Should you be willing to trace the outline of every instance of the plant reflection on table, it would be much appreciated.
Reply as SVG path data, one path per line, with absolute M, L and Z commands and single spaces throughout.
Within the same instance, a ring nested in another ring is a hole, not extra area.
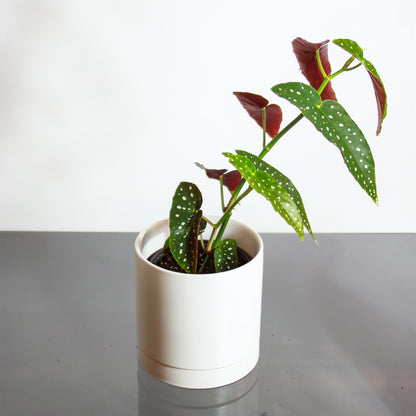
M 139 365 L 138 372 L 138 412 L 139 416 L 231 416 L 239 415 L 246 416 L 254 416 L 258 414 L 258 392 L 257 385 L 258 369 L 257 367 L 244 378 L 236 382 L 223 387 L 207 389 L 189 389 L 173 386 L 162 382 L 152 377 Z

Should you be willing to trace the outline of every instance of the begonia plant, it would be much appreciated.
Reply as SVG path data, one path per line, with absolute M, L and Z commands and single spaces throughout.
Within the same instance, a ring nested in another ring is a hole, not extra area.
M 223 153 L 234 169 L 210 169 L 199 163 L 196 164 L 205 171 L 208 177 L 218 180 L 220 185 L 221 214 L 215 223 L 205 217 L 201 208 L 203 200 L 201 192 L 196 185 L 190 182 L 180 182 L 173 197 L 169 218 L 170 234 L 163 250 L 170 252 L 182 271 L 189 273 L 203 273 L 208 271 L 209 260 L 214 263 L 216 273 L 238 267 L 237 242 L 223 237 L 226 228 L 234 209 L 254 190 L 270 202 L 274 209 L 303 240 L 305 228 L 316 242 L 301 196 L 290 179 L 264 159 L 281 138 L 303 119 L 307 119 L 325 139 L 339 149 L 340 157 L 353 177 L 373 201 L 377 204 L 377 196 L 374 160 L 368 143 L 361 130 L 338 101 L 331 82 L 335 78 L 346 72 L 361 68 L 367 72 L 374 88 L 378 115 L 376 135 L 380 134 L 383 120 L 386 116 L 387 101 L 384 86 L 373 64 L 364 57 L 363 49 L 354 41 L 347 39 L 334 39 L 331 44 L 342 49 L 348 57 L 339 70 L 332 71 L 328 56 L 329 40 L 317 43 L 312 43 L 298 37 L 291 43 L 302 73 L 310 84 L 295 82 L 280 83 L 270 88 L 278 97 L 297 107 L 300 113 L 281 130 L 282 112 L 281 107 L 256 94 L 245 92 L 234 92 L 237 99 L 262 130 L 262 143 L 258 155 L 241 150 Z M 206 241 L 202 241 L 202 233 L 208 227 L 212 228 Z M 231 193 L 227 201 L 225 197 L 227 190 Z M 198 261 L 202 253 L 202 261 Z

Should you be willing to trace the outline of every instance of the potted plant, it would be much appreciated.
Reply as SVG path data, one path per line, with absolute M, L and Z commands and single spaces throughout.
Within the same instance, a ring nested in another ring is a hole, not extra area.
M 293 41 L 292 46 L 302 72 L 311 85 L 298 82 L 281 83 L 271 88 L 273 92 L 299 109 L 300 114 L 281 130 L 282 110 L 277 104 L 271 104 L 262 96 L 245 92 L 234 92 L 235 96 L 262 130 L 262 145 L 257 155 L 241 150 L 223 153 L 233 167 L 232 171 L 205 168 L 202 164 L 197 164 L 209 177 L 219 181 L 220 189 L 221 212 L 217 217 L 205 216 L 202 210 L 202 194 L 196 185 L 190 182 L 181 182 L 174 193 L 169 218 L 153 225 L 139 234 L 135 242 L 136 264 L 137 326 L 139 361 L 149 373 L 170 384 L 193 388 L 205 388 L 221 386 L 240 379 L 251 371 L 258 362 L 260 327 L 263 248 L 260 236 L 246 226 L 231 219 L 234 208 L 254 190 L 262 195 L 303 240 L 305 228 L 315 240 L 300 194 L 292 181 L 263 159 L 279 140 L 304 118 L 313 124 L 323 137 L 338 148 L 346 167 L 364 191 L 377 203 L 377 197 L 374 162 L 370 148 L 362 132 L 337 100 L 331 81 L 342 74 L 361 67 L 368 72 L 374 88 L 378 113 L 377 136 L 380 132 L 387 106 L 385 89 L 378 73 L 356 42 L 346 39 L 336 39 L 331 42 L 346 51 L 347 59 L 341 68 L 332 73 L 328 56 L 328 41 L 312 43 L 298 37 Z M 227 189 L 231 194 L 227 200 L 225 196 Z

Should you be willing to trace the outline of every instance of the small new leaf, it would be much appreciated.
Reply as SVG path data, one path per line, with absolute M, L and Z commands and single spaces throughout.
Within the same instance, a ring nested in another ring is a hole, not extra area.
M 234 239 L 225 239 L 220 242 L 215 250 L 214 254 L 214 258 L 215 268 L 216 272 L 220 272 L 230 270 L 236 268 L 238 265 L 237 244 Z
M 332 143 L 338 147 L 342 153 L 345 162 L 350 172 L 360 185 L 377 204 L 377 195 L 375 177 L 375 169 L 373 157 L 369 146 L 362 132 L 343 107 L 336 101 L 328 100 L 321 102 L 321 99 L 317 91 L 308 85 L 295 82 L 275 85 L 272 90 L 281 97 L 286 99 L 300 109 L 304 116 L 310 120 L 316 128 L 320 132 Z
M 173 197 L 172 202 L 169 219 L 170 235 L 169 239 L 171 252 L 178 264 L 188 273 L 196 273 L 197 267 L 198 242 L 199 228 L 202 215 L 200 208 L 202 204 L 202 196 L 197 186 L 192 183 L 186 182 L 181 182 L 178 186 Z
M 379 135 L 381 131 L 383 121 L 387 114 L 387 97 L 385 89 L 382 81 L 373 64 L 364 58 L 364 54 L 363 50 L 355 41 L 347 39 L 337 39 L 332 42 L 342 48 L 348 52 L 363 64 L 367 71 L 369 75 L 372 82 L 375 94 L 377 105 L 378 117 L 378 121 L 377 125 L 376 134 Z

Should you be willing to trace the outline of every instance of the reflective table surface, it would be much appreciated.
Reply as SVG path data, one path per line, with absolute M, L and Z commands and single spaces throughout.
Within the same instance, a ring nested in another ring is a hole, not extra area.
M 415 416 L 416 410 L 416 234 L 318 234 L 319 248 L 310 239 L 301 243 L 294 234 L 263 234 L 265 257 L 262 320 L 261 353 L 258 365 L 247 377 L 231 385 L 211 390 L 190 390 L 169 386 L 151 377 L 137 365 L 135 327 L 133 233 L 70 233 L 0 232 L 0 412 L 1 416 L 50 415 L 129 415 L 152 416 L 178 415 L 311 416 Z

